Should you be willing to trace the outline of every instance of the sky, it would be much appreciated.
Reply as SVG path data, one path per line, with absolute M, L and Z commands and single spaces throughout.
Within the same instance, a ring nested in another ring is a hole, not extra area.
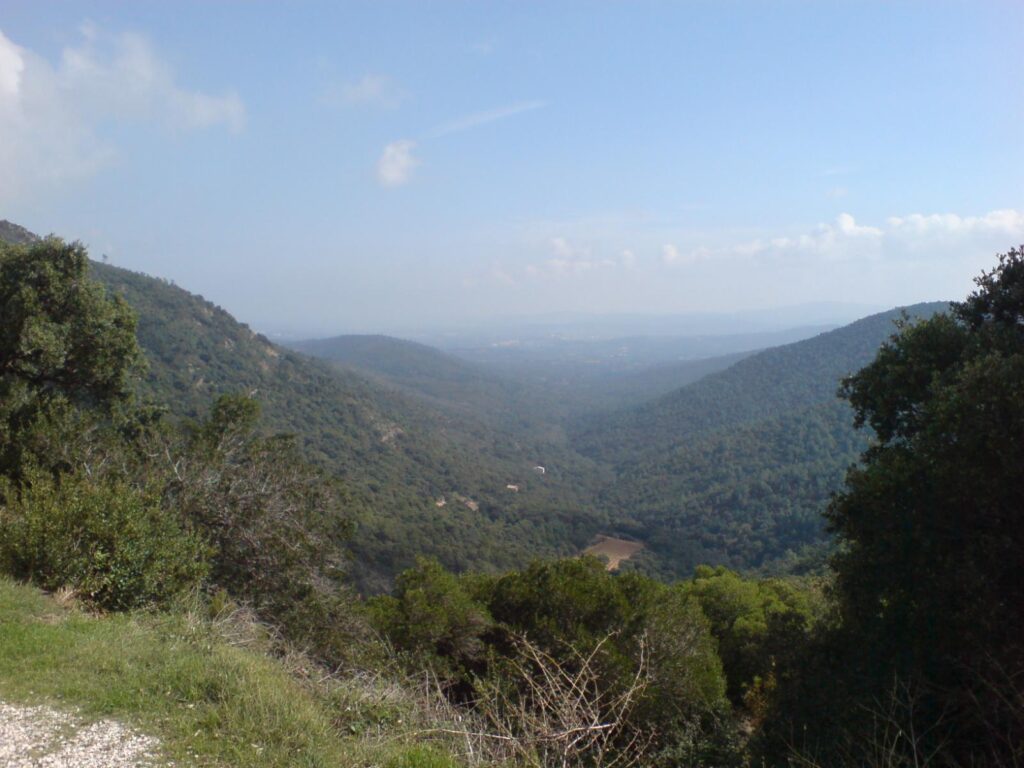
M 257 329 L 270 334 L 319 335 L 478 323 L 487 317 L 547 313 L 656 313 L 727 312 L 828 301 L 888 306 L 963 297 L 998 254 L 1024 241 L 1024 4 L 1018 0 L 659 2 L 60 2 L 5 0 L 0 5 L 0 218 L 87 243 L 94 258 L 168 279 L 215 302 Z

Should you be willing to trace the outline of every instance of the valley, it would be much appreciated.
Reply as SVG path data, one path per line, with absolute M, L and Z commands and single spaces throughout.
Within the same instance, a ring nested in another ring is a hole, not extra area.
M 546 557 L 578 554 L 595 545 L 619 567 L 670 580 L 689 576 L 698 564 L 724 565 L 745 571 L 794 572 L 821 567 L 828 544 L 820 512 L 868 441 L 868 433 L 853 429 L 851 409 L 836 397 L 840 380 L 868 362 L 902 316 L 922 319 L 946 308 L 939 302 L 871 315 L 846 325 L 695 336 L 657 336 L 581 340 L 569 334 L 540 343 L 442 350 L 422 343 L 381 335 L 347 335 L 278 345 L 235 320 L 227 311 L 167 281 L 95 262 L 92 271 L 111 293 L 122 296 L 139 316 L 137 336 L 149 363 L 137 386 L 140 399 L 166 404 L 175 419 L 197 420 L 218 393 L 248 393 L 262 403 L 264 430 L 295 435 L 306 455 L 346 485 L 357 528 L 349 543 L 349 571 L 361 590 L 372 593 L 389 589 L 396 574 L 426 555 L 454 570 L 504 571 Z M 3 232 L 8 239 L 32 242 L 33 234 L 8 223 Z M 637 542 L 636 549 L 607 543 Z

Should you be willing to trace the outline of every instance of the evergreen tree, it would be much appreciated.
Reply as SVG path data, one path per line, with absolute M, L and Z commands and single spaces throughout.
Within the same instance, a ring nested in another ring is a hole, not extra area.
M 882 720 L 895 721 L 901 734 L 918 734 L 915 749 L 939 750 L 947 763 L 958 765 L 1018 765 L 1024 757 L 1024 336 L 1024 249 L 1015 249 L 1000 257 L 999 266 L 977 279 L 977 290 L 948 313 L 917 323 L 906 323 L 869 365 L 843 383 L 843 393 L 855 409 L 857 425 L 869 425 L 878 437 L 826 514 L 842 546 L 834 562 L 838 628 L 825 639 L 803 685 L 789 694 L 790 705 L 805 713 L 789 719 L 790 736 L 803 724 L 833 750 L 871 742 Z M 823 697 L 833 706 L 817 706 Z
M 0 245 L 0 475 L 17 479 L 30 458 L 49 466 L 60 455 L 61 429 L 78 409 L 107 410 L 129 398 L 131 371 L 140 358 L 135 336 L 135 315 L 122 299 L 108 296 L 101 286 L 88 278 L 89 264 L 84 246 L 51 237 L 25 246 Z

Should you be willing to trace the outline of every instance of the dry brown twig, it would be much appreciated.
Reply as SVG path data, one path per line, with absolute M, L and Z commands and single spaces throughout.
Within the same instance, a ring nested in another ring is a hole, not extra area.
M 648 645 L 641 639 L 638 663 L 628 683 L 620 690 L 607 690 L 596 663 L 611 636 L 605 637 L 586 654 L 571 647 L 569 660 L 559 660 L 524 637 L 513 637 L 516 654 L 509 662 L 511 682 L 480 681 L 477 698 L 470 711 L 462 711 L 450 703 L 437 680 L 433 681 L 438 720 L 446 722 L 444 726 L 429 728 L 406 736 L 441 734 L 457 737 L 463 746 L 464 756 L 471 765 L 511 762 L 536 768 L 575 768 L 582 765 L 598 768 L 632 768 L 642 761 L 654 736 L 629 726 L 630 716 L 649 683 Z

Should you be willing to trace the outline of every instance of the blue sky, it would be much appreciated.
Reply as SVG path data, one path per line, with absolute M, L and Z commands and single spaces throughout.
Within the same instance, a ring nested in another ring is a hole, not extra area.
M 317 333 L 387 329 L 519 313 L 724 311 L 832 300 L 885 305 L 963 296 L 997 252 L 1024 241 L 1024 53 L 1024 4 L 1017 2 L 820 2 L 444 3 L 42 3 L 7 0 L 0 12 L 0 217 L 82 240 L 113 263 L 174 279 L 266 332 Z

